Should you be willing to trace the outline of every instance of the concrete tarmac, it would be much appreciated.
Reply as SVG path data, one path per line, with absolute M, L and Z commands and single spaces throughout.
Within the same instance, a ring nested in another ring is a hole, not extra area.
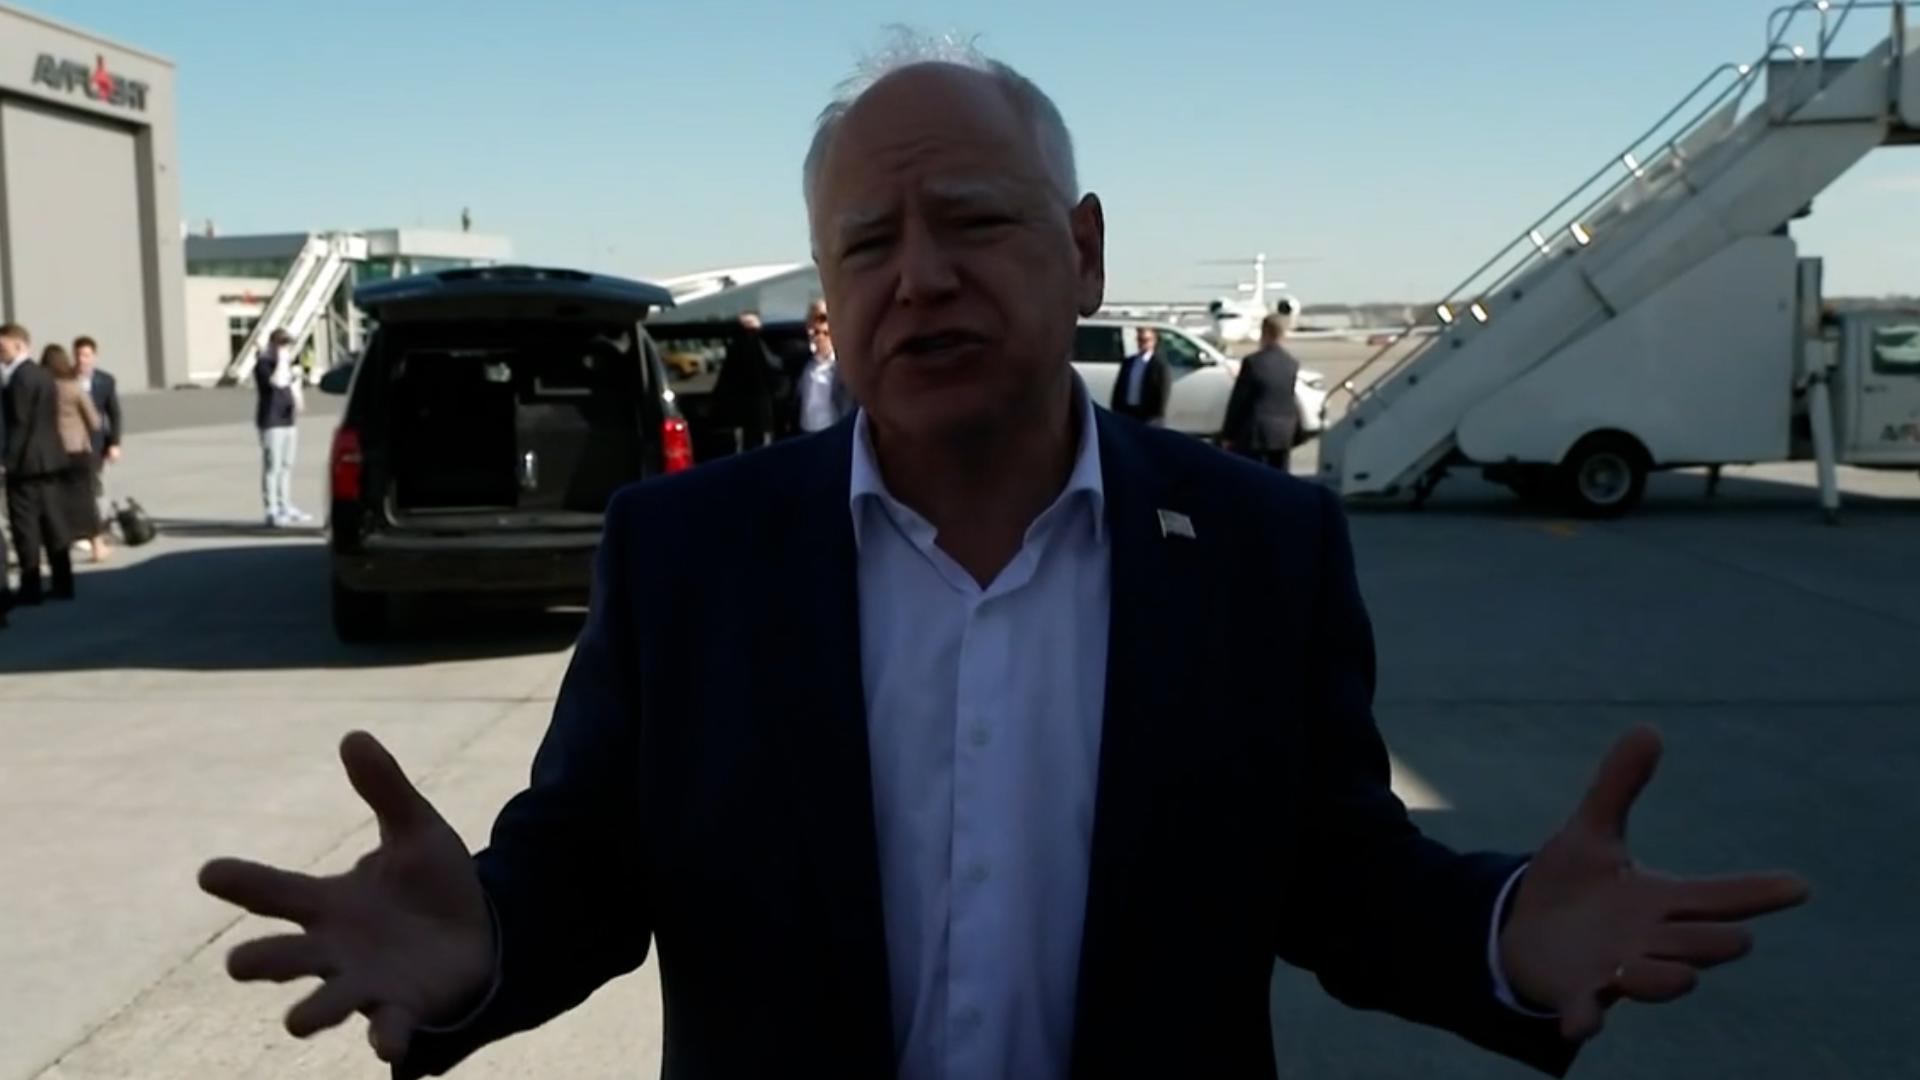
M 1459 846 L 1525 850 L 1541 841 L 1575 804 L 1606 744 L 1633 723 L 1652 722 L 1668 737 L 1668 758 L 1635 815 L 1632 843 L 1647 863 L 1691 873 L 1791 866 L 1814 880 L 1812 905 L 1765 922 L 1756 953 L 1676 1006 L 1618 1008 L 1574 1077 L 1885 1078 L 1920 1074 L 1920 1007 L 1908 985 L 1920 954 L 1910 918 L 1920 870 L 1908 855 L 1920 823 L 1912 776 L 1920 762 L 1920 479 L 1843 470 L 1850 500 L 1842 526 L 1822 524 L 1803 468 L 1731 470 L 1717 501 L 1701 500 L 1698 476 L 1658 477 L 1646 509 L 1625 521 L 1594 525 L 1535 515 L 1473 480 L 1449 481 L 1424 511 L 1355 508 L 1353 530 L 1381 657 L 1378 717 L 1396 756 L 1397 786 L 1426 830 Z M 322 872 L 345 867 L 373 842 L 373 824 L 341 776 L 333 746 L 351 728 L 375 731 L 475 846 L 501 802 L 522 784 L 568 656 L 578 616 L 416 611 L 408 640 L 380 647 L 341 647 L 326 626 L 326 562 L 320 530 L 270 531 L 258 525 L 257 450 L 246 424 L 136 428 L 111 487 L 138 496 L 167 529 L 160 541 L 82 571 L 79 602 L 23 611 L 0 637 L 0 983 L 0 1080 L 384 1077 L 357 1022 L 304 1043 L 285 1036 L 279 1018 L 306 987 L 236 986 L 221 971 L 227 948 L 271 928 L 200 895 L 192 877 L 204 858 L 232 853 Z M 1338 1005 L 1304 971 L 1277 969 L 1271 1000 L 1282 1077 L 1514 1078 L 1531 1075 L 1447 1035 Z M 484 1050 L 458 1076 L 634 1077 L 658 1074 L 661 1006 L 651 964 L 541 1030 Z M 297 499 L 320 510 L 329 419 L 304 423 Z

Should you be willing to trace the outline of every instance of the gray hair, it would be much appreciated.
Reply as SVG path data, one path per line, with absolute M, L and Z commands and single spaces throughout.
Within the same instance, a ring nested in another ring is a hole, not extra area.
M 1033 129 L 1050 180 L 1063 201 L 1070 206 L 1080 197 L 1071 135 L 1058 108 L 1037 85 L 1010 66 L 983 54 L 971 39 L 949 34 L 928 36 L 899 25 L 888 27 L 888 40 L 884 46 L 861 61 L 854 74 L 836 87 L 833 99 L 818 116 L 816 130 L 803 165 L 803 197 L 811 208 L 820 170 L 842 118 L 857 100 L 878 81 L 897 70 L 922 63 L 949 63 L 992 76 Z

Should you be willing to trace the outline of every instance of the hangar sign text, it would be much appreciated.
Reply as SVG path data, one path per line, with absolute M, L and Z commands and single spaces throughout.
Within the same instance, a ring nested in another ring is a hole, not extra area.
M 103 56 L 97 56 L 94 65 L 59 58 L 43 53 L 37 57 L 32 82 L 65 93 L 79 92 L 93 100 L 138 111 L 146 110 L 147 83 L 122 77 L 110 71 Z

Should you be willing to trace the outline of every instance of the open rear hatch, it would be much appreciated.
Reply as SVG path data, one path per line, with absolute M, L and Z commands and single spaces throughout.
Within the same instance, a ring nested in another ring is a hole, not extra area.
M 399 341 L 387 341 L 391 400 L 388 441 L 393 450 L 389 515 L 395 524 L 530 527 L 597 526 L 609 498 L 621 485 L 646 475 L 640 366 L 629 327 L 623 341 L 613 338 L 615 328 L 506 324 L 448 324 L 406 327 Z

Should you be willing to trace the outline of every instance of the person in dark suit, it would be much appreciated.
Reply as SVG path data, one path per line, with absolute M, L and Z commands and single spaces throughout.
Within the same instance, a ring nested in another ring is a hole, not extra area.
M 67 534 L 61 494 L 62 483 L 72 464 L 58 431 L 59 406 L 57 388 L 52 374 L 28 358 L 31 337 L 17 324 L 0 325 L 0 361 L 6 365 L 0 369 L 0 409 L 5 411 L 6 442 L 4 456 L 7 510 L 20 566 L 20 586 L 14 603 L 34 606 L 49 596 L 62 600 L 73 596 L 73 574 L 70 548 L 75 538 Z M 43 552 L 51 575 L 51 589 L 42 588 L 41 561 Z
M 1550 1073 L 1562 1073 L 1615 999 L 1667 1000 L 1690 989 L 1696 968 L 1740 954 L 1746 917 L 1801 901 L 1805 885 L 1787 874 L 1691 881 L 1644 873 L 1624 845 L 1624 819 L 1658 756 L 1657 735 L 1639 730 L 1620 741 L 1567 826 L 1531 855 L 1456 852 L 1421 834 L 1389 787 L 1389 759 L 1371 715 L 1375 660 L 1344 516 L 1330 492 L 1099 410 L 1069 362 L 1078 319 L 1102 304 L 1105 232 L 1099 197 L 1080 193 L 1060 113 L 1034 84 L 988 61 L 953 62 L 951 48 L 891 70 L 823 115 L 804 171 L 815 253 L 858 411 L 824 433 L 626 489 L 609 509 L 589 612 L 526 788 L 506 805 L 476 857 L 370 733 L 349 733 L 340 748 L 349 779 L 380 820 L 380 845 L 345 874 L 323 878 L 227 858 L 201 868 L 203 890 L 301 929 L 237 945 L 227 967 L 238 980 L 323 980 L 285 1019 L 299 1037 L 366 1014 L 371 1045 L 401 1079 L 443 1073 L 489 1042 L 544 1024 L 660 951 L 665 1077 L 1274 1077 L 1269 981 L 1278 960 L 1311 970 L 1340 1001 L 1436 1026 Z
M 1123 360 L 1114 384 L 1109 405 L 1111 411 L 1153 425 L 1163 424 L 1171 383 L 1170 366 L 1157 355 L 1158 331 L 1151 327 L 1140 327 L 1136 333 L 1138 351 Z
M 758 448 L 772 441 L 776 430 L 775 407 L 775 380 L 781 372 L 781 362 L 766 345 L 761 321 L 756 313 L 745 313 L 739 319 L 739 328 L 728 345 L 725 357 L 712 392 L 715 417 L 720 426 L 733 431 L 733 450 L 737 452 Z
M 1221 435 L 1222 447 L 1273 467 L 1287 470 L 1299 423 L 1296 387 L 1300 364 L 1281 344 L 1285 328 L 1284 316 L 1270 315 L 1262 320 L 1260 348 L 1243 359 L 1230 395 Z
M 8 401 L 5 392 L 16 366 L 29 360 L 31 342 L 29 333 L 17 324 L 9 322 L 0 326 L 0 513 L 5 513 L 5 488 L 7 451 L 11 444 L 8 417 Z M 15 602 L 10 576 L 8 538 L 10 527 L 0 527 L 0 630 L 9 626 L 9 613 Z
M 79 367 L 81 385 L 90 397 L 102 422 L 100 428 L 93 434 L 92 452 L 95 468 L 92 487 L 96 506 L 105 496 L 104 472 L 107 466 L 118 463 L 121 457 L 122 417 L 116 379 L 112 373 L 97 367 L 98 344 L 91 336 L 82 336 L 75 339 L 72 354 Z M 109 536 L 104 529 L 90 539 L 91 559 L 97 563 L 105 560 L 109 553 Z

